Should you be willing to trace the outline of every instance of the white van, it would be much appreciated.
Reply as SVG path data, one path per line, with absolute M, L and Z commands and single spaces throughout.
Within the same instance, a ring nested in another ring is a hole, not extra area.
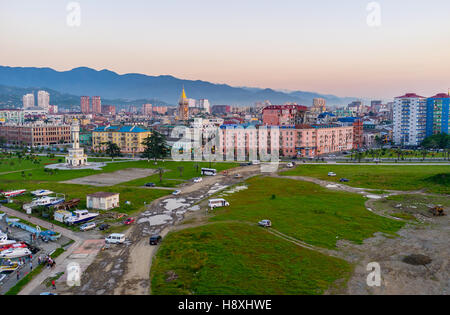
M 225 207 L 231 205 L 224 199 L 210 199 L 208 205 L 210 208 Z
M 114 233 L 116 234 L 112 234 L 105 238 L 105 242 L 108 244 L 121 244 L 125 242 L 125 236 L 124 234 L 120 234 Z
M 258 160 L 253 160 L 252 163 L 252 165 L 259 165 L 262 163 Z

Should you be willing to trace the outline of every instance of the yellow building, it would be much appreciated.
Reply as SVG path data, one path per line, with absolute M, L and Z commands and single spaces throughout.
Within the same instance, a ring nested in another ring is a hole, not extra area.
M 118 145 L 122 153 L 139 153 L 143 152 L 145 148 L 142 144 L 145 138 L 151 135 L 151 132 L 136 126 L 110 126 L 108 127 L 104 126 L 98 128 L 93 131 L 92 138 L 92 146 L 94 151 L 103 151 L 107 148 L 105 143 L 112 142 Z

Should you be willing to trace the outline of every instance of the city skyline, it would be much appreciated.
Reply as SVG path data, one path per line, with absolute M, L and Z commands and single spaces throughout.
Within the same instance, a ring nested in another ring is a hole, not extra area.
M 344 4 L 324 0 L 314 4 L 303 1 L 283 1 L 282 5 L 269 1 L 256 1 L 217 3 L 203 1 L 159 3 L 151 1 L 135 1 L 133 6 L 121 3 L 79 1 L 81 16 L 79 27 L 71 27 L 66 24 L 68 2 L 41 1 L 37 3 L 24 0 L 14 2 L 0 1 L 0 25 L 3 48 L 0 55 L 3 64 L 10 66 L 50 67 L 62 72 L 82 65 L 99 70 L 109 69 L 118 73 L 141 73 L 149 75 L 172 75 L 181 79 L 202 80 L 239 86 L 269 88 L 280 90 L 297 90 L 374 99 L 390 99 L 405 92 L 416 92 L 423 95 L 434 95 L 438 91 L 446 92 L 450 86 L 447 73 L 450 69 L 450 63 L 446 58 L 450 53 L 450 43 L 447 39 L 450 27 L 450 21 L 445 17 L 449 7 L 448 1 L 436 1 L 432 7 L 419 1 L 376 2 L 381 6 L 381 25 L 372 27 L 366 22 L 371 12 L 367 6 L 371 1 L 348 1 Z M 29 53 L 28 47 L 33 47 L 33 54 Z

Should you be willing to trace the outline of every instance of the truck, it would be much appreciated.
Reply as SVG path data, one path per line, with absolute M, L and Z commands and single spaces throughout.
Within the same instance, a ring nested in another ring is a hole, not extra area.
M 208 206 L 211 208 L 223 207 L 231 205 L 224 199 L 210 199 L 208 203 Z

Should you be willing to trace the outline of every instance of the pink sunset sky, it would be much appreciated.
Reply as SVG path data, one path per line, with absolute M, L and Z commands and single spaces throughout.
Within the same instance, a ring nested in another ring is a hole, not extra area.
M 135 72 L 150 75 L 170 74 L 183 79 L 203 80 L 240 86 L 309 91 L 346 96 L 388 99 L 411 91 L 424 95 L 432 95 L 450 89 L 450 0 L 419 1 L 393 0 L 376 1 L 380 8 L 381 25 L 372 27 L 367 24 L 367 16 L 373 12 L 366 8 L 371 1 L 357 0 L 336 1 L 332 0 L 303 1 L 299 0 L 239 0 L 218 1 L 212 0 L 169 0 L 165 1 L 141 0 L 126 1 L 86 0 L 76 1 L 81 7 L 80 27 L 67 26 L 67 4 L 72 1 L 54 0 L 0 0 L 0 64 L 7 66 L 51 67 L 57 70 L 67 70 L 81 66 L 111 70 L 121 74 Z

